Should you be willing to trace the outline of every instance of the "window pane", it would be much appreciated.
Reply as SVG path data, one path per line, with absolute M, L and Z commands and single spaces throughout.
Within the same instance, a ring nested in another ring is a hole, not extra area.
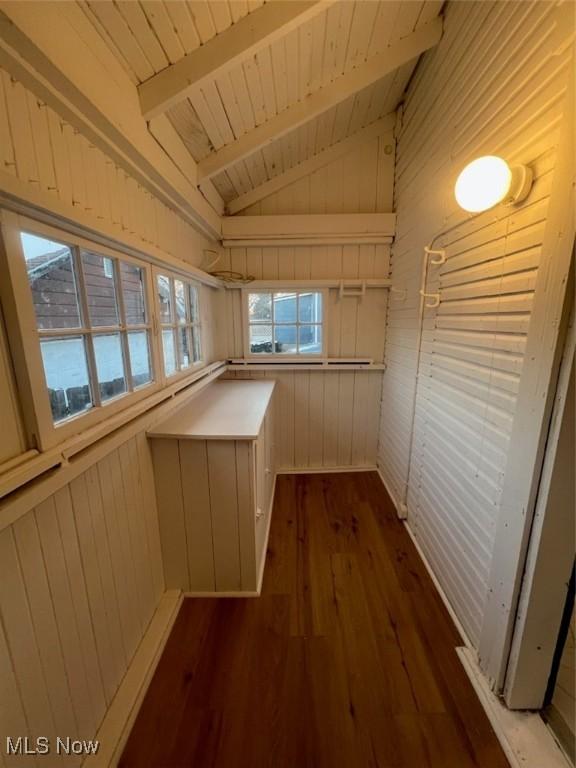
M 160 307 L 160 317 L 162 322 L 170 322 L 172 316 L 171 307 L 171 303 L 170 281 L 168 277 L 159 275 L 157 279 L 158 294 Z
M 301 325 L 299 328 L 299 352 L 303 354 L 320 354 L 322 351 L 322 326 L 318 325 Z
M 189 285 L 190 314 L 190 318 L 192 322 L 199 322 L 198 292 L 196 286 Z
M 116 326 L 120 323 L 116 295 L 115 278 L 112 260 L 95 253 L 82 251 L 81 255 L 84 278 L 86 289 L 88 308 L 91 325 L 95 327 L 110 326 Z
M 249 330 L 250 332 L 250 349 L 251 353 L 272 353 L 272 325 L 251 325 Z
M 92 405 L 84 342 L 83 337 L 70 337 L 66 338 L 42 339 L 40 344 L 50 401 L 53 419 L 57 422 L 89 409 Z
M 146 322 L 145 277 L 144 269 L 134 264 L 126 262 L 120 262 L 121 283 L 124 303 L 125 317 L 126 323 L 130 325 L 144 324 Z
M 174 335 L 172 329 L 167 329 L 162 331 L 164 363 L 165 372 L 167 376 L 172 375 L 176 370 L 176 359 L 174 339 Z
M 148 334 L 146 331 L 128 332 L 128 341 L 132 379 L 132 384 L 134 388 L 138 387 L 151 382 L 152 378 L 149 349 Z
M 297 350 L 296 337 L 297 339 L 297 326 L 274 326 L 275 342 L 275 350 L 277 353 L 290 354 L 296 354 Z
M 120 333 L 112 334 L 94 335 L 93 340 L 98 382 L 101 399 L 104 401 L 126 392 L 126 381 Z
M 81 324 L 75 277 L 71 250 L 68 246 L 34 235 L 22 232 L 20 236 L 27 268 L 29 283 L 31 288 L 38 329 L 71 328 L 78 328 Z
M 250 293 L 248 298 L 249 318 L 250 322 L 259 321 L 271 321 L 272 317 L 272 311 L 271 306 L 272 298 L 271 294 L 261 293 Z
M 317 292 L 313 293 L 301 293 L 299 296 L 299 321 L 303 323 L 318 323 L 322 322 L 322 294 Z
M 176 309 L 177 321 L 183 324 L 186 320 L 186 304 L 184 283 L 179 280 L 175 280 L 174 285 L 176 305 Z
M 200 328 L 194 326 L 191 330 L 192 335 L 193 349 L 193 361 L 197 362 L 201 360 L 200 332 Z
M 180 365 L 182 369 L 189 367 L 191 363 L 190 356 L 190 349 L 188 327 L 181 327 L 177 329 L 178 350 Z
M 273 298 L 274 304 L 274 323 L 295 323 L 297 318 L 296 316 L 297 294 L 292 292 L 293 293 L 275 293 Z

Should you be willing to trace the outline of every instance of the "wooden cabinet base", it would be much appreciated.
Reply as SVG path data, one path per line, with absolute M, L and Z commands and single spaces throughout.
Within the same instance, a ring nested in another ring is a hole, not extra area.
M 275 486 L 274 433 L 272 405 L 274 382 L 223 382 L 212 385 L 172 417 L 169 423 L 158 424 L 149 434 L 152 446 L 166 586 L 183 590 L 188 595 L 257 596 L 261 588 Z M 234 414 L 242 423 L 235 438 Z M 221 418 L 226 431 L 212 428 Z M 255 419 L 246 429 L 252 413 Z

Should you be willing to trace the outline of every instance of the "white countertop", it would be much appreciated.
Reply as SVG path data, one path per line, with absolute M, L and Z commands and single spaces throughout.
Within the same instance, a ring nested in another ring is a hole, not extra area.
M 275 381 L 236 380 L 234 381 L 220 381 L 212 383 L 166 419 L 153 426 L 146 434 L 152 438 L 193 439 L 198 440 L 250 440 L 258 437 L 274 387 Z

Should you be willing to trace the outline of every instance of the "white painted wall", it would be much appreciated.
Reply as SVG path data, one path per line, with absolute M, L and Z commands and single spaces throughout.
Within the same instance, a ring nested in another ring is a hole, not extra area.
M 397 234 L 390 259 L 393 285 L 408 292 L 406 301 L 391 301 L 388 310 L 382 412 L 378 464 L 396 501 L 407 501 L 409 524 L 472 641 L 477 644 L 483 617 L 497 520 L 532 308 L 564 105 L 570 61 L 569 37 L 572 30 L 565 18 L 556 24 L 553 3 L 448 3 L 445 14 L 445 33 L 439 45 L 425 56 L 408 90 L 398 142 L 395 187 Z M 530 164 L 536 173 L 533 190 L 522 206 L 496 209 L 471 218 L 456 207 L 452 192 L 456 177 L 467 162 L 483 154 L 500 154 L 510 161 Z M 419 345 L 419 295 L 423 248 L 438 232 L 452 230 L 436 242 L 447 246 L 447 264 L 429 269 L 426 290 L 442 294 L 439 308 L 424 312 L 422 339 Z
M 163 593 L 164 583 L 150 450 L 143 430 L 116 448 L 0 532 L 0 724 L 2 736 L 49 736 L 54 744 L 56 736 L 84 739 L 93 738 L 144 634 Z M 69 758 L 71 766 L 80 762 Z
M 375 466 L 382 372 L 349 371 L 341 372 L 292 371 L 282 372 L 272 371 L 264 373 L 237 372 L 235 376 L 250 377 L 266 376 L 277 380 L 276 398 L 278 411 L 276 421 L 277 460 L 279 469 Z M 386 151 L 386 146 L 393 147 L 393 137 L 389 135 L 372 141 L 248 208 L 244 213 L 252 215 L 278 214 L 384 212 L 391 210 L 394 154 Z M 218 268 L 231 269 L 260 279 L 387 278 L 389 269 L 389 245 L 320 246 L 311 247 L 269 248 L 230 248 Z M 328 357 L 369 357 L 380 363 L 384 355 L 385 322 L 388 293 L 385 289 L 369 289 L 363 299 L 349 298 L 339 299 L 337 290 L 330 288 L 326 311 Z M 227 321 L 228 356 L 243 357 L 241 290 L 227 291 Z
M 18 519 L 11 524 L 13 499 L 0 501 L 0 732 L 4 735 L 93 737 L 128 667 L 165 590 L 151 457 L 144 429 L 116 447 L 99 451 L 87 470 L 51 495 L 18 511 Z M 82 135 L 6 73 L 0 71 L 0 192 L 15 180 L 24 197 L 36 193 L 47 211 L 124 238 L 143 250 L 172 256 L 192 265 L 201 263 L 203 248 L 215 246 L 131 178 Z M 0 322 L 0 463 L 25 451 L 3 326 Z M 208 362 L 222 358 L 219 328 L 224 313 L 223 292 L 201 285 L 200 296 L 204 359 Z M 49 480 L 38 480 L 38 494 Z M 0 756 L 0 765 L 4 765 L 4 741 Z

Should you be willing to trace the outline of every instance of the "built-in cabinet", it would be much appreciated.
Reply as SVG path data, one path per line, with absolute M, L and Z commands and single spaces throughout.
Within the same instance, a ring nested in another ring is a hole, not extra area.
M 273 415 L 274 381 L 223 381 L 211 384 L 170 417 L 154 426 L 148 433 L 152 448 L 166 586 L 194 593 L 258 593 L 262 581 L 276 475 Z

